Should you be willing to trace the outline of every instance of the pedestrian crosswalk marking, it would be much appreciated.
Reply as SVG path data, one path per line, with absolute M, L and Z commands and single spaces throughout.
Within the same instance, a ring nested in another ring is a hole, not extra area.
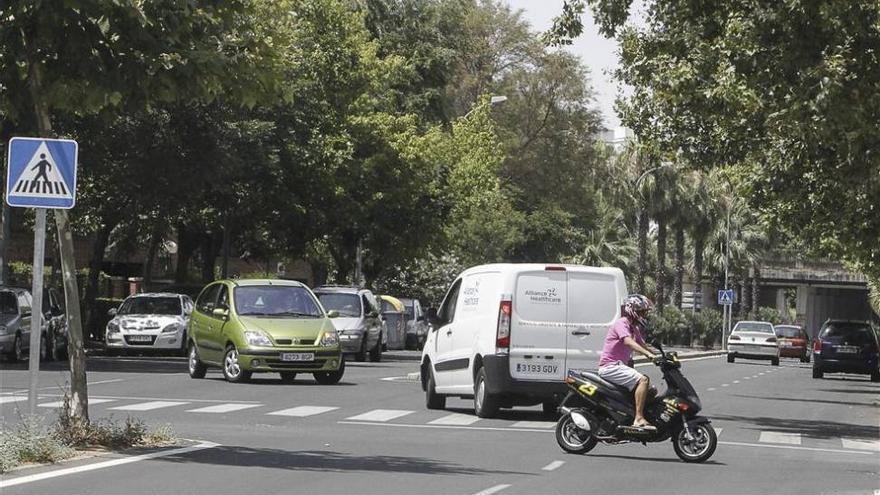
M 398 410 L 379 409 L 345 419 L 347 420 L 358 421 L 366 421 L 383 422 L 398 418 L 407 415 L 411 414 L 415 411 L 403 410 Z
M 880 440 L 857 439 L 853 439 L 843 438 L 842 441 L 843 447 L 849 449 L 862 450 L 875 451 L 880 452 Z
M 0 397 L 0 404 L 17 402 L 29 400 L 27 396 L 7 396 L 5 397 Z
M 267 415 L 298 417 L 306 417 L 324 413 L 338 409 L 338 407 L 307 406 L 300 406 L 292 408 L 267 413 Z
M 45 403 L 41 404 L 38 404 L 38 407 L 49 408 L 59 408 L 63 406 L 63 401 L 56 401 L 54 402 Z M 88 404 L 91 405 L 101 404 L 102 403 L 115 402 L 115 400 L 109 399 L 98 399 L 88 398 Z
M 189 404 L 189 402 L 163 401 L 152 401 L 148 402 L 140 403 L 125 406 L 121 406 L 110 408 L 108 409 L 115 410 L 142 411 L 146 411 Z
M 759 442 L 766 443 L 771 443 L 795 445 L 801 445 L 801 435 L 798 433 L 790 433 L 778 432 L 762 431 L 759 438 Z
M 431 421 L 427 424 L 444 425 L 470 425 L 480 420 L 478 416 L 454 413 Z
M 512 427 L 519 428 L 534 428 L 547 429 L 555 427 L 556 422 L 539 421 L 520 421 L 513 424 Z
M 187 412 L 198 413 L 222 413 L 233 412 L 251 408 L 260 407 L 262 404 L 219 404 L 195 409 L 187 410 Z

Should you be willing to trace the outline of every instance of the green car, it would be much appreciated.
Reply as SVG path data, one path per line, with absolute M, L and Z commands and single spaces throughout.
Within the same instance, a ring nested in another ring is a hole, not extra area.
M 221 280 L 206 286 L 197 298 L 187 334 L 188 338 L 189 373 L 192 378 L 204 378 L 208 366 L 220 367 L 227 382 L 246 382 L 254 372 L 277 372 L 285 382 L 292 382 L 298 373 L 312 373 L 316 381 L 322 384 L 335 384 L 342 378 L 345 366 L 337 332 L 331 320 L 335 312 L 326 312 L 308 287 L 294 280 Z

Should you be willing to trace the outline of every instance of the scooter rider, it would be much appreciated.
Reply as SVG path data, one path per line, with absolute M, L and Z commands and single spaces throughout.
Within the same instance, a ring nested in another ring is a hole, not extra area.
M 653 360 L 657 357 L 647 349 L 641 331 L 645 328 L 647 315 L 653 307 L 653 303 L 645 296 L 638 294 L 628 295 L 623 304 L 622 316 L 611 325 L 607 334 L 599 363 L 598 375 L 607 381 L 634 391 L 635 399 L 635 416 L 633 426 L 646 430 L 656 430 L 644 417 L 644 409 L 650 387 L 649 378 L 628 365 L 633 350 Z

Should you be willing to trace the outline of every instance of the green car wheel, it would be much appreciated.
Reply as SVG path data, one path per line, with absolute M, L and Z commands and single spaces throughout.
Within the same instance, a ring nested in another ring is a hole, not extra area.
M 244 382 L 250 379 L 252 373 L 243 369 L 242 368 L 239 362 L 239 354 L 234 346 L 228 346 L 224 355 L 222 371 L 225 379 L 231 383 L 237 383 Z

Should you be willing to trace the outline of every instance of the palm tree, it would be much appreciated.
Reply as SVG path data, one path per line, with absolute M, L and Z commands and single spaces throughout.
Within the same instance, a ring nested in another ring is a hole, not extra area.
M 683 290 L 683 281 L 685 269 L 685 233 L 695 221 L 695 210 L 694 205 L 696 198 L 695 184 L 697 173 L 693 172 L 687 173 L 679 171 L 675 182 L 671 223 L 674 233 L 674 275 L 672 293 L 673 304 L 680 310 L 682 306 Z
M 654 174 L 654 180 L 646 181 L 650 199 L 648 207 L 650 213 L 657 223 L 657 264 L 655 301 L 660 310 L 666 303 L 666 289 L 668 282 L 668 275 L 666 265 L 666 247 L 668 226 L 675 216 L 674 200 L 677 194 L 677 174 L 673 168 L 669 167 L 657 168 Z
M 627 272 L 636 256 L 636 247 L 632 237 L 627 230 L 623 212 L 608 203 L 600 193 L 597 197 L 597 210 L 599 214 L 599 220 L 596 226 L 587 233 L 583 250 L 577 255 L 572 258 L 575 263 L 593 266 L 605 266 L 618 267 Z

